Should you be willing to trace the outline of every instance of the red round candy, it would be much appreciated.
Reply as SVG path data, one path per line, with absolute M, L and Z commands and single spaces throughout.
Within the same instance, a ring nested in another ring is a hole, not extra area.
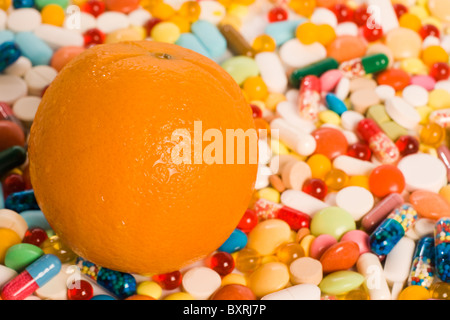
M 369 27 L 367 24 L 362 27 L 362 32 L 365 39 L 370 42 L 374 42 L 381 39 L 383 36 L 383 31 L 381 27 L 378 28 L 374 27 Z
M 432 65 L 430 69 L 429 75 L 435 79 L 436 81 L 445 80 L 449 78 L 450 76 L 450 67 L 448 63 L 442 62 L 437 62 Z
M 381 198 L 391 193 L 402 193 L 405 187 L 405 181 L 404 177 L 402 173 L 397 167 L 393 165 L 385 164 L 377 167 L 373 170 L 369 176 L 369 188 L 372 193 L 377 197 Z
M 287 20 L 288 16 L 288 12 L 284 9 L 280 7 L 273 7 L 268 13 L 268 18 L 269 22 L 277 22 Z
M 431 24 L 425 24 L 420 28 L 418 33 L 419 33 L 423 40 L 429 36 L 433 36 L 438 38 L 440 37 L 440 33 L 439 29 L 435 26 Z
M 289 207 L 283 206 L 277 213 L 277 214 L 276 218 L 285 221 L 289 225 L 292 230 L 296 231 L 302 228 L 309 228 L 311 219 L 310 216 L 305 213 L 302 212 Z
M 84 40 L 84 46 L 87 48 L 91 47 L 91 46 L 99 44 L 103 44 L 105 40 L 105 34 L 101 31 L 98 29 L 94 28 L 88 30 L 83 34 Z
M 345 4 L 341 3 L 336 3 L 331 9 L 335 14 L 339 23 L 351 21 L 353 20 L 353 11 L 350 7 Z
M 387 70 L 380 73 L 377 77 L 378 86 L 379 85 L 389 85 L 395 89 L 396 91 L 400 91 L 410 84 L 411 81 L 410 76 L 408 73 L 400 69 L 399 69 L 392 68 Z
M 337 129 L 326 127 L 322 127 L 312 132 L 312 135 L 316 141 L 316 149 L 314 154 L 322 154 L 331 159 L 341 155 L 345 155 L 347 151 L 348 145 L 347 139 L 341 131 Z
M 37 227 L 33 227 L 35 228 L 28 229 L 26 232 L 22 241 L 24 243 L 32 244 L 39 247 L 48 237 L 46 231 L 41 228 Z
M 399 137 L 395 143 L 399 151 L 401 156 L 405 156 L 416 153 L 419 151 L 419 143 L 418 139 L 412 136 L 406 135 L 404 136 Z
M 179 287 L 182 281 L 182 275 L 180 271 L 176 271 L 163 274 L 161 274 L 155 275 L 151 278 L 160 285 L 163 289 L 167 290 L 171 290 L 176 288 Z
M 372 152 L 370 148 L 367 144 L 360 142 L 356 142 L 348 147 L 347 154 L 347 155 L 361 160 L 367 161 L 371 160 Z
M 234 270 L 235 264 L 235 262 L 233 258 L 230 253 L 219 251 L 212 255 L 211 257 L 207 258 L 205 262 L 208 267 L 216 271 L 219 275 L 224 276 L 230 273 Z
M 87 281 L 85 280 L 79 280 L 72 282 L 72 283 L 70 287 L 67 291 L 67 296 L 69 300 L 90 300 L 93 296 L 93 288 L 91 284 Z
M 104 1 L 94 0 L 89 0 L 81 6 L 81 11 L 86 12 L 91 14 L 95 17 L 97 17 L 101 14 L 105 12 L 105 3 Z
M 366 4 L 363 4 L 354 10 L 353 17 L 353 21 L 360 27 L 366 25 L 368 19 L 370 15 L 367 11 L 368 8 Z
M 2 183 L 4 200 L 5 199 L 11 194 L 17 192 L 24 191 L 26 187 L 25 181 L 22 175 L 14 173 L 13 173 L 6 176 Z
M 258 217 L 256 212 L 250 209 L 247 209 L 237 226 L 237 228 L 243 232 L 247 233 L 249 232 L 257 225 L 258 221 Z
M 252 114 L 253 118 L 262 118 L 262 110 L 257 106 L 253 104 L 251 104 Z
M 229 284 L 219 288 L 210 298 L 210 300 L 256 300 L 256 296 L 251 290 L 251 289 L 243 285 L 237 284 Z
M 313 178 L 311 179 L 306 180 L 302 188 L 302 191 L 320 200 L 324 199 L 326 195 L 328 190 L 327 186 L 324 181 L 320 179 Z
M 408 8 L 405 5 L 398 3 L 394 4 L 393 3 L 393 7 L 397 16 L 397 18 L 399 18 L 404 14 L 408 12 Z

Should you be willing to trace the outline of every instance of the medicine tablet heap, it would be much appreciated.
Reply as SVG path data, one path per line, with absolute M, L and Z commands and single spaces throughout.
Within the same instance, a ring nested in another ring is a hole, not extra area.
M 0 0 L 0 286 L 2 299 L 99 300 L 250 299 L 277 300 L 407 300 L 450 299 L 450 154 L 447 129 L 450 125 L 450 0 L 273 0 L 204 0 L 200 1 L 150 0 Z M 225 243 L 203 260 L 184 269 L 157 275 L 128 274 L 104 268 L 75 255 L 52 231 L 36 201 L 29 177 L 26 149 L 27 136 L 41 98 L 47 87 L 66 63 L 89 47 L 104 43 L 144 39 L 172 43 L 198 52 L 216 61 L 236 80 L 253 111 L 256 128 L 272 130 L 268 139 L 260 138 L 259 168 L 253 199 L 236 228 Z

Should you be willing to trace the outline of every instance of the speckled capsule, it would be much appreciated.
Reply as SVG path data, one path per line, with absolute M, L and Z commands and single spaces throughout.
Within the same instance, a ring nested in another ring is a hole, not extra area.
M 422 237 L 418 242 L 414 255 L 411 268 L 410 275 L 408 279 L 408 286 L 417 285 L 422 286 L 428 289 L 434 281 L 434 262 L 435 258 L 434 237 Z
M 435 226 L 435 234 L 434 232 L 435 240 L 435 263 L 436 273 L 439 278 L 443 281 L 449 283 L 450 281 L 450 218 L 446 217 L 438 220 Z

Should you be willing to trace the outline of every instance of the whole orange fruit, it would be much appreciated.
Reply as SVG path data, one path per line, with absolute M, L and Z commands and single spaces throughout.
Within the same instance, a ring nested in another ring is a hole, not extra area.
M 150 41 L 97 45 L 87 50 L 69 62 L 60 72 L 45 92 L 31 129 L 29 144 L 30 176 L 38 204 L 57 235 L 77 254 L 101 266 L 115 270 L 143 274 L 175 271 L 200 259 L 220 247 L 233 231 L 246 209 L 251 198 L 258 165 L 247 161 L 243 164 L 217 164 L 174 162 L 171 154 L 177 142 L 172 139 L 173 131 L 186 128 L 195 142 L 194 121 L 201 121 L 203 133 L 208 129 L 255 129 L 252 113 L 237 84 L 228 73 L 212 60 L 182 47 Z M 202 143 L 204 148 L 212 142 Z

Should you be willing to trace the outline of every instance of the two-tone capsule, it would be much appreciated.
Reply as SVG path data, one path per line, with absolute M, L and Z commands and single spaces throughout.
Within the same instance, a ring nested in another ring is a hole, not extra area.
M 387 255 L 413 225 L 418 220 L 418 214 L 411 204 L 405 203 L 391 212 L 388 216 L 375 230 L 370 236 L 370 245 L 372 252 L 380 256 Z
M 384 70 L 388 67 L 389 61 L 388 57 L 384 54 L 381 53 L 354 59 L 347 61 L 341 63 L 338 69 L 342 72 L 345 77 L 352 79 L 359 77 L 362 77 L 368 74 L 376 73 Z
M 76 263 L 82 273 L 89 277 L 93 280 L 99 285 L 113 294 L 120 299 L 124 299 L 136 293 L 136 281 L 134 277 L 130 274 L 112 270 L 110 269 L 99 266 L 80 257 L 78 257 Z
M 321 90 L 320 79 L 316 76 L 312 75 L 308 75 L 302 79 L 299 92 L 298 99 L 297 103 L 300 116 L 304 119 L 313 121 L 317 120 L 320 108 L 321 94 L 320 95 Z
M 450 281 L 450 218 L 446 217 L 438 220 L 435 226 L 434 236 L 435 238 L 435 265 L 436 275 L 443 281 L 449 283 Z
M 408 280 L 408 286 L 417 285 L 422 286 L 428 289 L 432 284 L 434 280 L 434 255 L 435 257 L 434 238 L 432 237 L 422 237 L 418 242 L 413 258 L 410 274 Z
M 21 273 L 4 285 L 1 294 L 1 298 L 4 300 L 23 300 L 50 281 L 52 279 L 61 271 L 61 262 L 55 255 L 47 254 L 42 256 L 31 264 L 23 271 Z

